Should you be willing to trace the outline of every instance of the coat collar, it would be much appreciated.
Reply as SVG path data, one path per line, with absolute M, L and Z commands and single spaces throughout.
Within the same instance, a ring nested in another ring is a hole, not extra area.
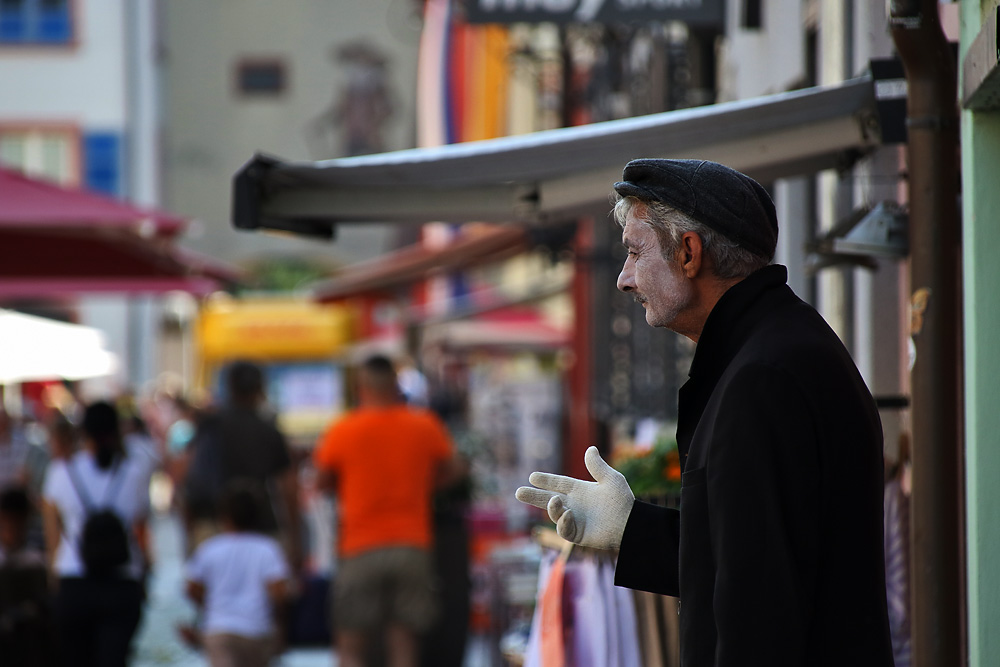
M 689 377 L 702 379 L 704 375 L 715 375 L 727 366 L 743 337 L 738 335 L 748 322 L 744 322 L 744 316 L 754 303 L 767 291 L 777 286 L 787 284 L 787 268 L 781 265 L 770 265 L 755 272 L 726 291 L 709 314 L 698 343 L 689 373 Z
M 752 312 L 752 307 L 768 292 L 779 286 L 785 285 L 787 280 L 787 269 L 780 265 L 771 265 L 752 274 L 726 291 L 709 314 L 698 343 L 689 373 L 689 379 L 680 390 L 678 400 L 677 440 L 682 470 L 685 466 L 692 439 L 706 405 L 719 379 L 746 338 L 746 331 L 762 318 L 767 316 L 767 312 Z

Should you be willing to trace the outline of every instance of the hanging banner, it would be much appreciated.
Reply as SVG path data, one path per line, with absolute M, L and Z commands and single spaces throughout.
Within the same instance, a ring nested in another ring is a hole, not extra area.
M 465 6 L 467 23 L 533 23 L 544 22 L 567 23 L 586 23 L 593 22 L 610 24 L 619 23 L 680 21 L 696 27 L 711 28 L 721 31 L 724 26 L 724 0 L 462 0 Z

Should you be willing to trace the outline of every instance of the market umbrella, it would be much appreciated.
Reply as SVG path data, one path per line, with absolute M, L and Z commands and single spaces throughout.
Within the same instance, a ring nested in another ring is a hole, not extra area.
M 204 256 L 177 246 L 176 241 L 188 223 L 183 218 L 161 211 L 136 207 L 126 202 L 82 189 L 67 187 L 0 167 L 0 297 L 34 297 L 89 292 L 158 292 L 181 290 L 199 294 L 213 292 L 222 283 L 239 281 L 239 272 L 216 258 Z

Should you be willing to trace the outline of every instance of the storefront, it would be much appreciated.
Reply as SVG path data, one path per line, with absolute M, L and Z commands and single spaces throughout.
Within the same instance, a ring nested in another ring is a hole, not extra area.
M 353 314 L 347 307 L 318 305 L 310 301 L 287 299 L 251 299 L 239 300 L 226 297 L 209 300 L 200 313 L 196 326 L 197 384 L 217 400 L 225 398 L 222 372 L 227 364 L 237 360 L 252 360 L 263 367 L 268 385 L 268 399 L 278 415 L 279 426 L 293 444 L 300 447 L 311 447 L 322 430 L 345 409 L 347 392 L 343 354 L 354 337 Z
M 845 168 L 881 144 L 880 123 L 874 80 L 863 76 L 837 85 L 793 91 L 759 98 L 494 139 L 309 163 L 281 161 L 258 154 L 235 175 L 233 225 L 243 229 L 278 229 L 319 237 L 331 237 L 339 223 L 491 222 L 530 228 L 532 236 L 568 223 L 577 225 L 571 244 L 576 257 L 571 287 L 573 320 L 570 410 L 564 472 L 584 477 L 583 450 L 598 441 L 617 411 L 630 410 L 644 397 L 671 395 L 671 388 L 657 379 L 670 373 L 631 373 L 630 369 L 653 365 L 663 369 L 682 367 L 683 348 L 662 349 L 630 332 L 639 329 L 609 293 L 618 269 L 613 224 L 607 224 L 608 196 L 625 163 L 635 156 L 714 159 L 749 174 L 763 183 L 832 168 Z M 449 262 L 467 253 L 458 251 L 444 255 Z M 670 420 L 670 414 L 654 414 L 657 418 Z

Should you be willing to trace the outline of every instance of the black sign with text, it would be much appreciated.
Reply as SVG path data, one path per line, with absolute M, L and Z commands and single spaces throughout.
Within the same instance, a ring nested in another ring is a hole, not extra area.
M 545 22 L 568 23 L 619 23 L 661 21 L 679 21 L 694 26 L 722 30 L 724 26 L 724 0 L 461 0 L 465 5 L 467 22 L 472 23 L 534 23 Z

